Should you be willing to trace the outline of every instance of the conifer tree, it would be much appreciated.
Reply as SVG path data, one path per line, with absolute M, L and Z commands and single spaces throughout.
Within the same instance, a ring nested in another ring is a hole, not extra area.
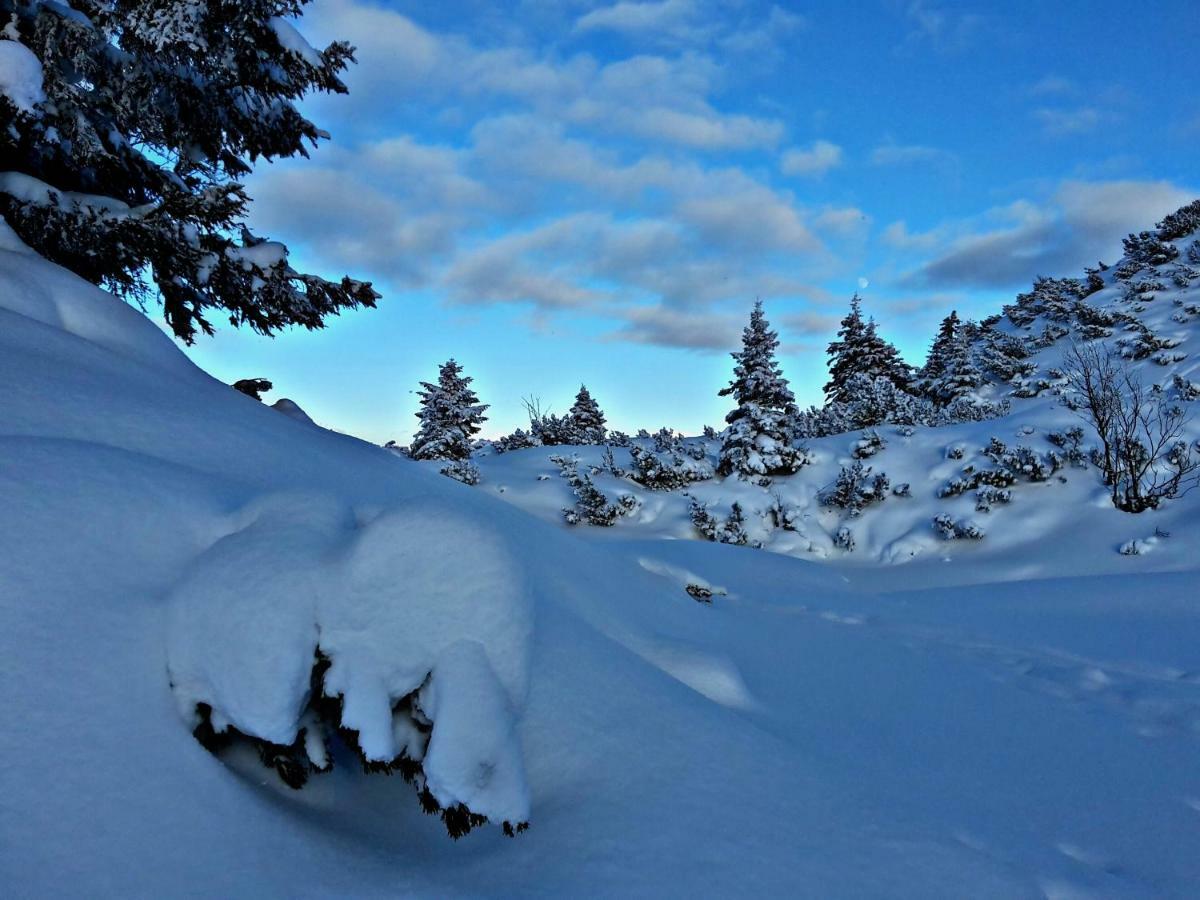
M 775 358 L 779 342 L 777 333 L 771 330 L 760 301 L 755 304 L 748 326 L 744 329 L 742 351 L 731 354 L 736 362 L 733 379 L 729 386 L 720 391 L 720 396 L 733 396 L 738 406 L 725 416 L 729 427 L 725 434 L 719 457 L 718 471 L 721 475 L 758 476 L 794 473 L 804 464 L 805 456 L 791 444 L 791 435 L 798 412 L 792 394 Z
M 571 429 L 574 433 L 574 443 L 584 445 L 604 444 L 606 434 L 606 420 L 604 414 L 598 404 L 590 394 L 586 386 L 581 385 L 573 405 L 569 411 L 568 418 Z
M 198 332 L 212 333 L 211 313 L 269 335 L 290 324 L 314 329 L 341 309 L 374 305 L 378 297 L 369 284 L 345 278 L 336 283 L 291 269 L 285 245 L 254 236 L 243 224 L 249 199 L 241 183 L 255 162 L 303 155 L 326 135 L 295 106 L 310 91 L 345 93 L 340 74 L 353 59 L 353 49 L 342 41 L 314 50 L 290 23 L 310 0 L 71 0 L 71 4 L 0 0 L 0 41 L 13 41 L 42 80 L 38 95 L 15 99 L 0 93 L 0 213 L 22 240 L 47 258 L 139 304 L 157 294 L 172 332 L 190 344 Z
M 984 380 L 982 372 L 975 360 L 969 330 L 964 322 L 956 330 L 946 356 L 942 373 L 932 385 L 931 397 L 936 403 L 945 406 L 966 395 L 982 384 Z
M 864 322 L 861 311 L 861 298 L 856 294 L 852 297 L 850 311 L 842 320 L 837 339 L 828 346 L 830 378 L 824 389 L 828 403 L 848 402 L 853 399 L 848 392 L 849 380 L 856 375 L 865 375 L 870 378 L 885 377 L 901 390 L 909 391 L 912 380 L 912 370 L 900 357 L 894 345 L 879 336 L 873 319 Z
M 957 338 L 960 322 L 956 312 L 952 310 L 950 314 L 944 318 L 930 347 L 925 364 L 920 373 L 923 387 L 928 392 L 928 386 L 942 376 L 945 372 L 947 360 L 951 353 L 953 345 Z
M 469 459 L 472 448 L 472 439 L 486 419 L 483 413 L 489 406 L 478 403 L 478 398 L 470 386 L 472 378 L 462 376 L 462 368 L 453 358 L 439 367 L 439 378 L 437 384 L 422 382 L 424 390 L 417 392 L 422 406 L 416 414 L 421 423 L 410 447 L 409 454 L 413 459 L 424 460 L 435 459 L 461 461 Z

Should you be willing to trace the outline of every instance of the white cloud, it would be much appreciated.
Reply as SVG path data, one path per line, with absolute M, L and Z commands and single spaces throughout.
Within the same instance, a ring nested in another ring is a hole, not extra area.
M 924 145 L 904 145 L 888 142 L 875 147 L 870 154 L 870 164 L 877 166 L 899 166 L 921 164 L 943 164 L 955 161 L 954 155 L 942 149 Z
M 910 28 L 903 48 L 913 48 L 920 45 L 931 46 L 940 52 L 958 52 L 966 49 L 985 24 L 985 18 L 980 14 L 953 8 L 939 6 L 924 0 L 911 0 L 904 9 Z
M 703 27 L 699 9 L 694 0 L 660 0 L 656 2 L 634 2 L 624 0 L 615 4 L 592 10 L 578 19 L 575 26 L 577 32 L 608 30 L 636 36 L 664 37 L 692 39 L 696 38 Z
M 1074 82 L 1060 76 L 1048 75 L 1029 87 L 1028 92 L 1034 96 L 1044 96 L 1067 95 L 1074 93 L 1076 89 Z
M 1092 132 L 1110 116 L 1095 107 L 1085 106 L 1073 108 L 1041 108 L 1034 111 L 1034 116 L 1041 125 L 1044 132 L 1051 136 L 1067 136 Z
M 781 161 L 781 168 L 785 175 L 811 177 L 821 177 L 830 170 L 843 164 L 843 149 L 834 143 L 824 140 L 818 140 L 806 148 L 791 148 L 784 152 Z
M 904 284 L 920 287 L 1010 287 L 1031 281 L 1037 275 L 1080 275 L 1083 267 L 1106 257 L 1111 261 L 1120 251 L 1122 238 L 1130 231 L 1148 227 L 1195 196 L 1195 192 L 1164 181 L 1068 182 L 1062 183 L 1051 197 L 1040 203 L 1024 200 L 988 212 L 980 221 L 938 228 L 937 233 L 958 236 L 949 239 L 938 256 L 904 278 Z

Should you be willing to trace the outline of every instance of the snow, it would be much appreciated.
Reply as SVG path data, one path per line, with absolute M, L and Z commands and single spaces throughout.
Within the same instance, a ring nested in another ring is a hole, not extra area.
M 1016 484 L 1012 504 L 976 514 L 972 496 L 938 500 L 936 489 L 981 453 L 991 436 L 1038 445 L 1064 412 L 1047 397 L 1027 402 L 1003 420 L 902 434 L 883 428 L 887 446 L 865 463 L 912 484 L 912 498 L 889 497 L 852 520 L 859 546 L 851 556 L 830 546 L 829 531 L 844 520 L 815 501 L 862 437 L 855 433 L 811 442 L 812 464 L 773 485 L 798 510 L 804 533 L 768 529 L 756 514 L 766 489 L 731 479 L 688 486 L 723 515 L 735 499 L 772 552 L 690 540 L 685 498 L 623 483 L 645 506 L 608 529 L 560 524 L 569 491 L 544 447 L 479 458 L 485 481 L 472 489 L 380 448 L 281 415 L 201 373 L 144 315 L 28 252 L 0 225 L 0 668 L 8 726 L 0 730 L 0 872 L 11 895 L 493 896 L 1187 897 L 1200 881 L 1200 606 L 1196 603 L 1198 502 L 1193 495 L 1136 517 L 1103 505 L 1093 473 L 1066 471 L 1067 483 Z M 440 803 L 463 802 L 494 822 L 453 842 L 400 778 L 366 775 L 344 744 L 306 739 L 306 753 L 335 767 L 293 792 L 243 747 L 214 758 L 191 735 L 197 701 L 211 703 L 217 721 L 283 743 L 312 722 L 303 713 L 316 647 L 331 659 L 326 680 L 373 760 L 407 747 Z M 985 540 L 943 542 L 930 525 L 935 511 L 989 522 Z M 428 739 L 391 705 L 412 693 L 433 726 Z M 902 567 L 883 563 L 900 541 L 920 551 Z M 531 827 L 510 841 L 494 826 L 506 818 Z M 1149 554 L 1116 552 L 1161 530 Z M 686 594 L 688 583 L 713 588 L 710 605 Z M 963 460 L 945 459 L 949 444 L 965 447 Z M 610 497 L 617 479 L 595 476 Z
M 315 424 L 313 421 L 301 407 L 293 401 L 287 398 L 282 398 L 270 405 L 272 408 L 289 417 L 297 421 L 308 424 Z
M 321 54 L 311 46 L 295 27 L 285 19 L 280 17 L 271 17 L 267 22 L 283 49 L 297 55 L 313 68 L 322 68 L 324 64 Z
M 40 62 L 32 51 L 16 40 L 0 39 L 0 94 L 4 94 L 19 111 L 36 115 L 36 105 L 45 102 L 46 98 L 44 91 L 44 75 Z

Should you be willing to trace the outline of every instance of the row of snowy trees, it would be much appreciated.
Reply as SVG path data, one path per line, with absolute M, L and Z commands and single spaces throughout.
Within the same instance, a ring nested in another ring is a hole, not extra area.
M 719 474 L 758 477 L 794 473 L 806 462 L 796 439 L 833 431 L 868 427 L 883 421 L 934 424 L 938 408 L 957 418 L 983 417 L 979 411 L 965 412 L 954 406 L 985 380 L 971 350 L 979 327 L 961 321 L 954 311 L 943 321 L 923 368 L 915 370 L 902 360 L 895 346 L 880 337 L 873 319 L 863 319 L 860 298 L 855 294 L 836 338 L 829 346 L 830 382 L 824 387 L 828 400 L 823 409 L 801 413 L 777 359 L 779 336 L 771 328 L 760 301 L 755 304 L 735 358 L 733 380 L 719 395 L 733 398 L 735 405 L 726 418 L 717 470 Z M 480 403 L 458 363 L 452 359 L 441 366 L 438 383 L 421 383 L 418 431 L 407 452 L 413 459 L 467 462 L 488 408 Z M 629 443 L 625 435 L 607 432 L 605 415 L 586 387 L 582 385 L 569 412 L 562 417 L 543 412 L 536 401 L 526 401 L 531 425 L 493 443 L 501 451 L 531 446 L 617 444 Z M 461 477 L 459 469 L 446 473 Z M 985 405 L 984 413 L 996 411 Z

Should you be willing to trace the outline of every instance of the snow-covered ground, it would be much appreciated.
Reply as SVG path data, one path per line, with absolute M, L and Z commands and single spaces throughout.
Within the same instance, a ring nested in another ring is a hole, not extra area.
M 995 435 L 1011 445 L 1040 442 L 1062 412 L 1048 398 L 1019 407 L 1006 419 L 903 436 L 881 428 L 889 446 L 866 462 L 913 486 L 858 518 L 858 549 L 848 555 L 829 546 L 830 514 L 810 501 L 846 460 L 856 434 L 811 442 L 815 461 L 785 486 L 805 531 L 772 533 L 767 552 L 688 539 L 685 497 L 644 492 L 642 510 L 609 529 L 562 525 L 565 486 L 542 448 L 483 459 L 484 483 L 472 489 L 386 451 L 283 414 L 207 377 L 140 313 L 28 253 L 0 233 L 0 660 L 6 703 L 0 742 L 0 876 L 6 896 L 634 896 L 1189 897 L 1200 883 L 1200 620 L 1195 497 L 1137 517 L 1106 509 L 1091 471 L 1064 471 L 1067 483 L 1018 484 L 1010 505 L 982 515 L 932 494 Z M 510 840 L 492 823 L 454 842 L 399 776 L 365 775 L 345 745 L 329 743 L 335 769 L 294 792 L 246 750 L 213 757 L 191 736 L 196 701 L 247 734 L 287 743 L 301 726 L 314 650 L 319 645 L 367 756 L 382 759 L 411 737 L 389 706 L 414 692 L 432 727 L 423 767 L 441 805 L 462 801 L 495 820 L 528 817 L 530 829 Z M 928 519 L 943 507 L 988 525 L 983 542 L 941 542 Z M 734 487 L 713 482 L 691 492 L 727 505 Z M 1166 531 L 1143 555 L 1120 555 L 1117 546 Z M 711 588 L 713 603 L 696 603 L 687 585 Z M 964 460 L 945 460 L 950 443 L 964 444 Z

